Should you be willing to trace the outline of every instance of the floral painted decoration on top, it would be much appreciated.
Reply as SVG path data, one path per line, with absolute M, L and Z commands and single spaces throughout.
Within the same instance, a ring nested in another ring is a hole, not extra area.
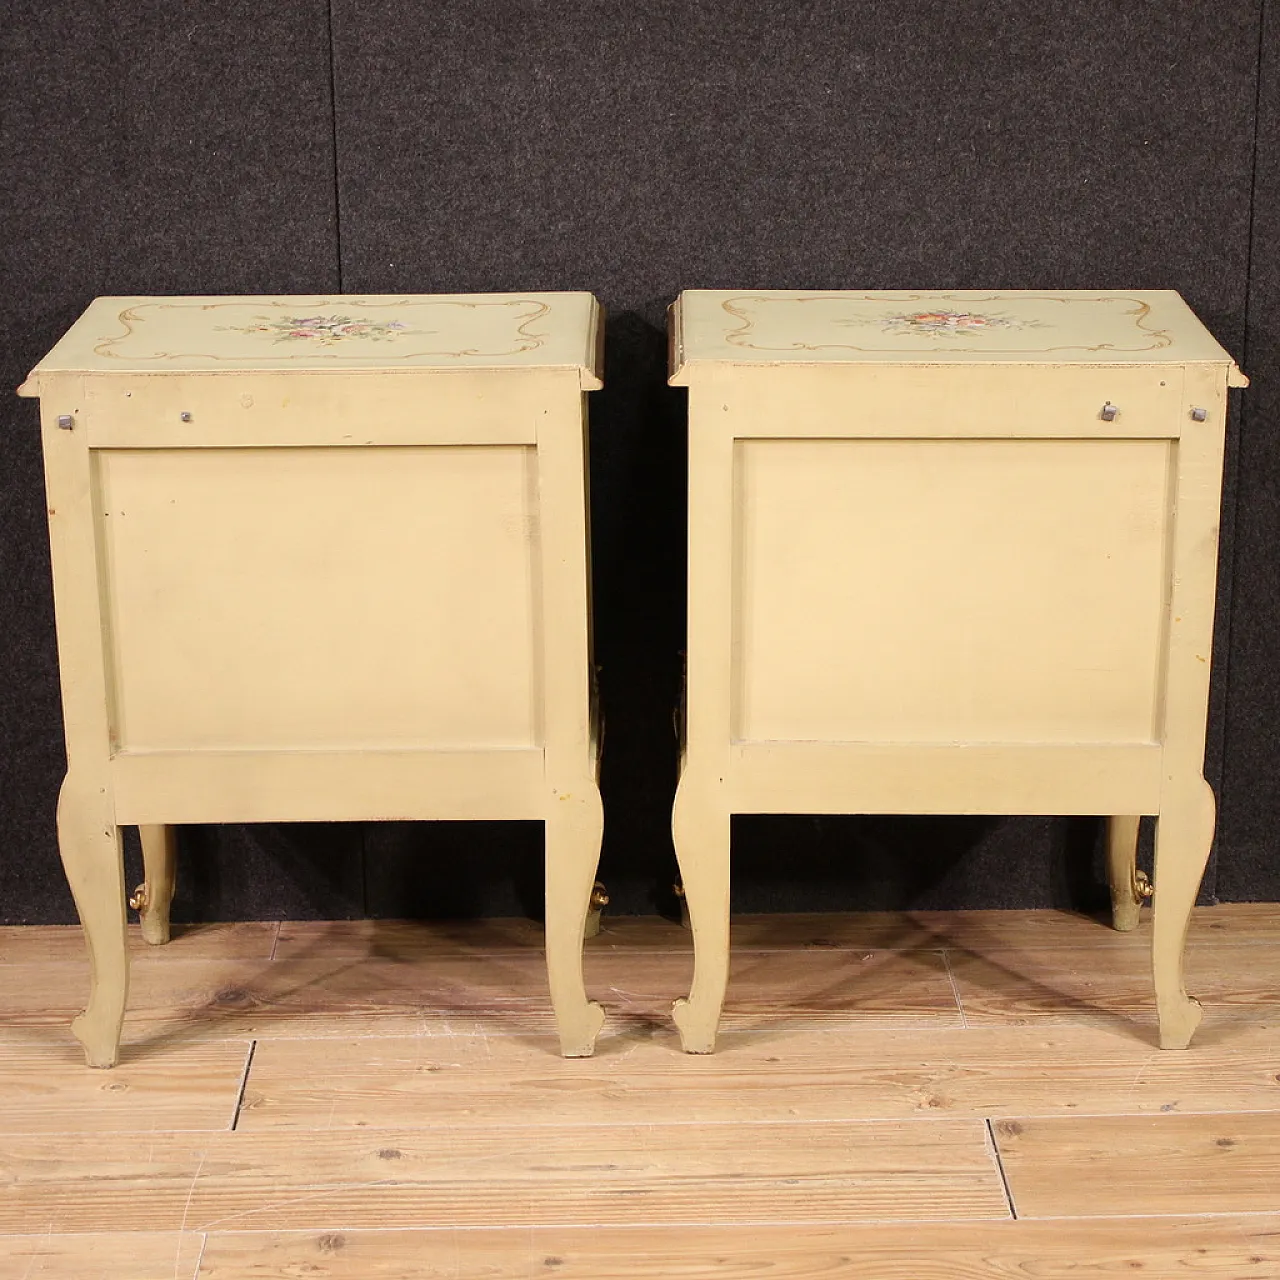
M 373 341 L 389 341 L 401 336 L 420 335 L 425 331 L 416 330 L 400 321 L 379 321 L 357 318 L 347 315 L 300 317 L 256 317 L 259 323 L 246 326 L 220 326 L 221 330 L 249 334 L 259 333 L 273 335 L 276 342 L 290 342 L 309 341 L 319 346 L 333 346 L 340 342 L 357 339 Z
M 911 313 L 900 313 L 883 317 L 881 328 L 890 333 L 920 333 L 943 336 L 978 333 L 995 329 L 1016 329 L 1042 327 L 1041 321 L 1015 317 L 1002 313 L 987 313 L 946 310 L 934 310 Z

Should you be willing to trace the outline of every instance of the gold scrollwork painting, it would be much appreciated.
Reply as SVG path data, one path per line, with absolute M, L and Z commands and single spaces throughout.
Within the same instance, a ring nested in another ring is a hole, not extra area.
M 851 294 L 841 293 L 786 297 L 749 295 L 724 300 L 722 307 L 738 324 L 724 335 L 726 343 L 746 349 L 771 352 L 845 350 L 873 353 L 905 349 L 901 342 L 876 342 L 874 333 L 908 341 L 911 349 L 999 354 L 1066 352 L 1151 351 L 1171 346 L 1172 335 L 1147 323 L 1151 307 L 1140 299 L 1106 295 L 1086 299 L 1028 295 L 957 296 L 937 293 Z M 1121 308 L 1117 318 L 1132 319 L 1135 342 L 1122 339 L 1089 343 L 1054 342 L 1054 335 L 1067 336 L 1051 315 L 1055 306 L 1079 306 L 1082 301 Z M 829 305 L 841 312 L 829 320 L 832 340 L 815 340 L 814 334 L 775 345 L 760 341 L 761 309 L 776 304 L 801 307 L 816 303 Z M 1043 343 L 1001 341 L 1016 331 L 1043 331 Z M 844 329 L 869 331 L 867 341 L 840 340 Z M 1036 304 L 1034 308 L 1051 314 L 1031 314 L 1023 308 Z
M 232 300 L 224 302 L 184 303 L 140 303 L 119 312 L 118 319 L 122 332 L 101 341 L 93 348 L 98 355 L 132 361 L 195 358 L 238 364 L 316 358 L 360 360 L 442 358 L 494 358 L 520 355 L 540 348 L 548 336 L 534 327 L 550 312 L 550 305 L 537 299 L 465 300 L 407 298 L 397 301 L 345 298 Z M 442 308 L 460 309 L 482 323 L 474 326 L 477 340 L 458 346 L 462 328 L 455 320 L 433 326 L 430 311 L 443 320 Z M 183 312 L 216 312 L 228 308 L 238 309 L 240 323 L 187 325 L 180 323 Z M 124 350 L 120 347 L 154 327 L 168 349 Z M 234 351 L 217 350 L 219 334 L 238 335 L 249 343 L 237 343 Z

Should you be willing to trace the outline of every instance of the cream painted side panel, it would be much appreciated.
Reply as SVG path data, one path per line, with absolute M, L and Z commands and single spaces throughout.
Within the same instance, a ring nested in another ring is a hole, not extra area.
M 1163 619 L 1170 443 L 1160 440 L 748 440 L 737 447 L 737 594 L 735 604 L 735 739 L 748 740 L 909 743 L 1154 742 Z
M 451 447 L 149 450 L 99 451 L 95 505 L 103 557 L 116 747 L 133 750 L 251 749 L 508 748 L 539 744 L 539 672 L 535 666 L 538 582 L 536 460 L 532 447 L 496 445 Z

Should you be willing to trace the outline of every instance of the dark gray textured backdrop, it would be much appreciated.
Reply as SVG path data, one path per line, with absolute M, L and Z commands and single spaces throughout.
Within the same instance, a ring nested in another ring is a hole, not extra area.
M 1280 899 L 1280 782 L 1277 561 L 1280 532 L 1280 18 L 1266 0 L 1069 0 L 1050 6 L 970 0 L 628 0 L 330 0 L 227 0 L 217 5 L 16 0 L 8 6 L 0 106 L 8 181 L 0 209 L 0 387 L 13 387 L 95 294 L 592 289 L 610 308 L 606 390 L 592 399 L 597 651 L 608 730 L 604 872 L 618 910 L 643 911 L 666 904 L 674 866 L 667 832 L 683 622 L 683 397 L 664 386 L 663 308 L 684 287 L 1176 287 L 1255 379 L 1231 428 L 1210 759 L 1222 815 L 1206 892 L 1234 899 Z M 185 830 L 178 918 L 505 913 L 538 909 L 541 837 L 535 824 L 389 824 Z M 735 905 L 746 908 L 1091 905 L 1099 899 L 1098 823 L 1084 820 L 768 818 L 735 823 Z M 35 406 L 0 393 L 0 718 L 0 921 L 73 920 L 57 859 L 51 814 L 63 764 Z

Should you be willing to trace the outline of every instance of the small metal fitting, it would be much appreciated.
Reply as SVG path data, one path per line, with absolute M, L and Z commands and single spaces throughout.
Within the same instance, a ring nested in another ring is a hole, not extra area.
M 128 903 L 131 909 L 141 913 L 146 909 L 149 904 L 148 892 L 146 882 L 136 887 L 133 895 L 129 898 Z
M 1190 416 L 1192 420 L 1198 423 L 1206 422 L 1208 415 L 1207 409 L 1200 407 L 1193 407 L 1190 412 Z
M 687 899 L 682 881 L 677 881 L 672 886 L 674 895 L 678 902 L 681 926 L 686 929 L 691 928 Z
M 67 414 L 57 416 L 57 423 L 58 427 L 65 430 L 72 430 L 74 427 L 74 416 Z
M 1108 401 L 1103 406 L 1099 415 L 1102 420 L 1109 422 L 1114 421 L 1117 416 L 1119 411 L 1117 406 Z
M 190 423 L 192 420 L 192 413 L 189 411 L 181 411 L 179 416 L 181 421 L 185 423 Z
M 596 881 L 593 886 L 589 901 L 589 907 L 584 926 L 584 938 L 591 938 L 597 936 L 601 930 L 603 908 L 609 904 L 609 896 L 603 882 Z

